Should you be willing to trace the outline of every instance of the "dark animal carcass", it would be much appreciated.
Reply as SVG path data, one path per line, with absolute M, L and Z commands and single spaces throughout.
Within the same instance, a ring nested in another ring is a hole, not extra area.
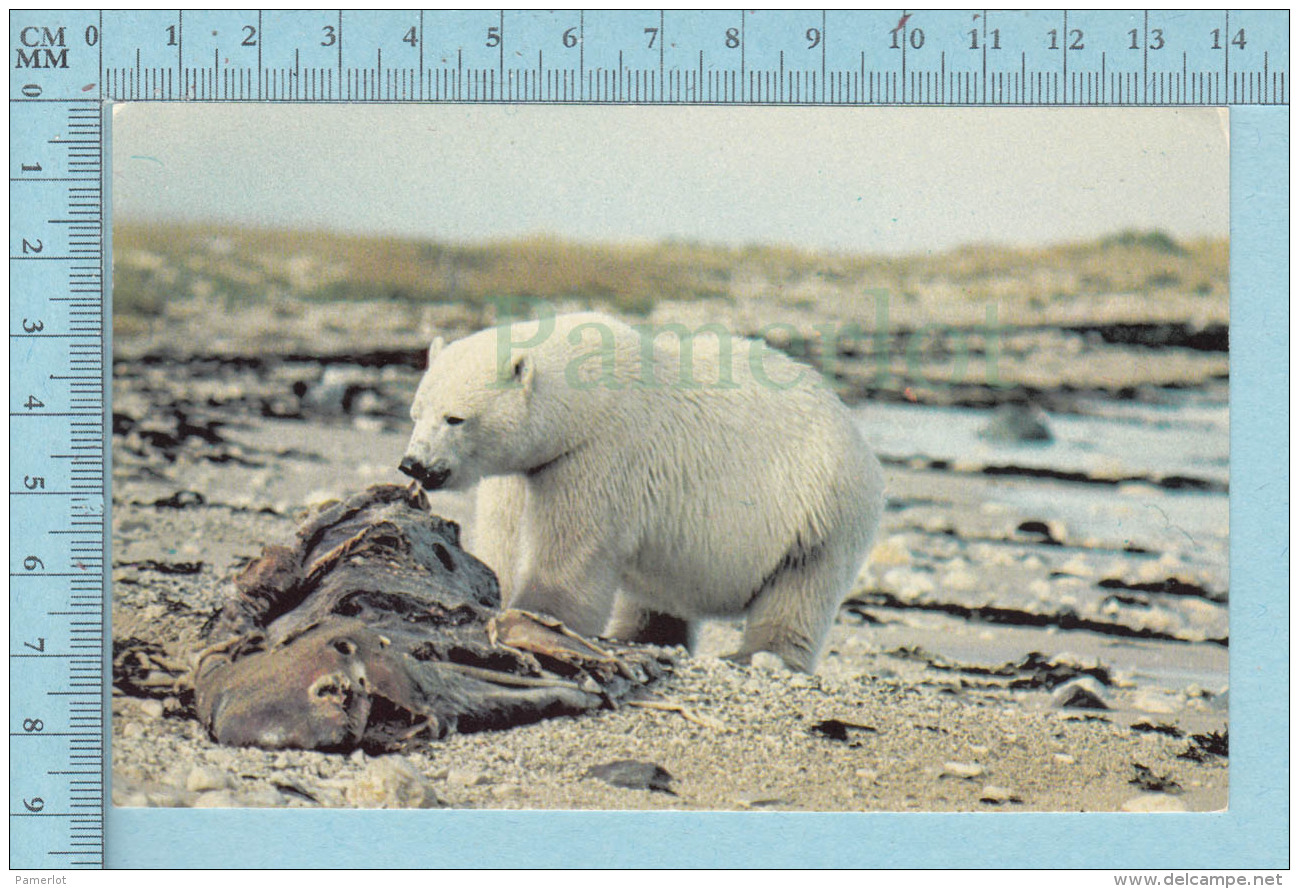
M 661 674 L 663 654 L 644 649 L 606 650 L 571 633 L 557 623 L 522 611 L 500 610 L 499 586 L 490 570 L 459 547 L 459 527 L 429 513 L 427 500 L 418 487 L 379 485 L 319 511 L 300 528 L 293 546 L 270 546 L 234 580 L 227 604 L 209 631 L 210 646 L 199 655 L 194 674 L 197 715 L 219 743 L 277 748 L 393 750 L 450 733 L 504 727 L 610 706 Z

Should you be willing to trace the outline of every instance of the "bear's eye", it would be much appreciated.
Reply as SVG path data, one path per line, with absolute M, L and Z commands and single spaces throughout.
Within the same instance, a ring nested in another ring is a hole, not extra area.
M 444 418 L 445 423 L 450 426 L 455 426 L 464 422 L 464 418 L 451 415 L 445 415 Z

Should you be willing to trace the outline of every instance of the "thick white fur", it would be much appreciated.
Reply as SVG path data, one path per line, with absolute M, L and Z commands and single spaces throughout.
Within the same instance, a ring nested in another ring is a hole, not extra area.
M 755 341 L 697 333 L 684 376 L 680 333 L 660 331 L 647 352 L 646 335 L 608 316 L 585 313 L 557 317 L 551 334 L 536 346 L 502 350 L 498 337 L 528 342 L 538 322 L 520 322 L 507 331 L 491 328 L 442 348 L 436 342 L 411 413 L 417 424 L 406 456 L 451 470 L 444 486 L 459 490 L 479 482 L 473 551 L 498 573 L 507 603 L 552 614 L 582 633 L 604 629 L 619 589 L 629 598 L 616 623 L 627 624 L 627 604 L 688 619 L 748 614 L 741 656 L 769 650 L 795 669 L 814 670 L 826 634 L 871 545 L 884 508 L 882 471 L 847 411 L 814 371 Z

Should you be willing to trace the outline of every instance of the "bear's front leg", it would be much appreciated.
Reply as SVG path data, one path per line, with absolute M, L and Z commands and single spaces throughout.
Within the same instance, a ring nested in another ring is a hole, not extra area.
M 592 566 L 570 565 L 557 572 L 526 568 L 520 579 L 518 590 L 509 604 L 512 608 L 544 614 L 556 619 L 578 634 L 594 637 L 599 635 L 605 627 L 612 609 L 615 592 L 615 573 L 604 566 Z
M 520 568 L 520 531 L 527 500 L 526 482 L 520 475 L 486 477 L 477 485 L 474 521 L 466 549 L 496 573 L 499 582 L 502 602 L 509 603 L 516 593 Z
M 579 634 L 590 636 L 601 634 L 610 616 L 622 569 L 617 532 L 626 529 L 603 509 L 606 499 L 589 496 L 581 485 L 583 466 L 565 464 L 564 468 L 580 474 L 575 479 L 548 473 L 543 480 L 529 479 L 518 535 L 516 584 L 509 607 L 539 612 L 557 619 Z

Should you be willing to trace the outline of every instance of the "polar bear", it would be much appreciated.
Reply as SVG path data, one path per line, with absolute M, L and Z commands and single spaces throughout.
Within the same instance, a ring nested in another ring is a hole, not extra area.
M 479 483 L 471 551 L 496 571 L 507 604 L 552 615 L 582 633 L 646 640 L 687 642 L 691 620 L 744 614 L 746 625 L 738 660 L 768 651 L 794 670 L 813 672 L 837 609 L 865 561 L 884 509 L 884 473 L 846 408 L 814 371 L 758 341 L 732 337 L 722 326 L 628 325 L 602 313 L 580 313 L 504 323 L 445 346 L 435 339 L 410 413 L 416 425 L 399 469 L 429 489 L 463 490 Z

